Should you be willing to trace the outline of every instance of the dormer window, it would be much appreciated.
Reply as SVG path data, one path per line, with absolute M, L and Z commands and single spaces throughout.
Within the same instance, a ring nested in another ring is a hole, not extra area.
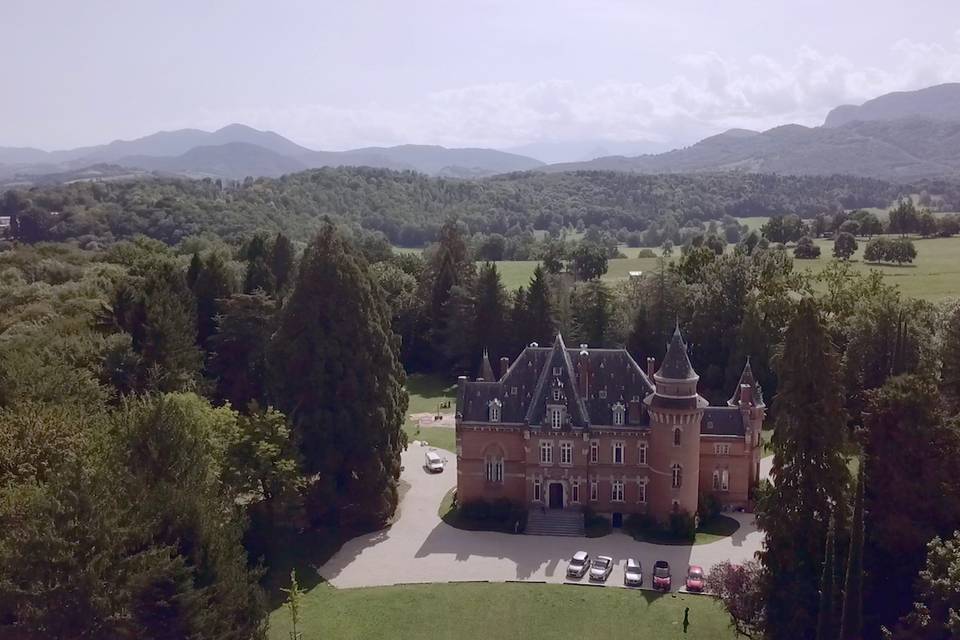
M 494 399 L 489 405 L 489 422 L 500 422 L 501 416 L 501 409 L 502 405 L 499 399 Z
M 551 419 L 551 425 L 553 429 L 561 429 L 563 422 L 563 413 L 562 409 L 558 408 L 551 409 L 550 421 Z
M 598 393 L 598 397 L 601 399 L 606 399 L 607 395 L 607 393 L 606 389 L 600 389 Z
M 613 425 L 618 426 L 622 426 L 624 423 L 625 412 L 625 408 L 623 404 L 617 403 L 612 407 L 613 415 Z
M 554 367 L 553 370 L 553 374 L 554 376 L 558 376 L 562 375 L 562 369 L 559 367 Z
M 553 391 L 553 400 L 556 402 L 560 402 L 561 392 L 560 388 L 554 388 Z

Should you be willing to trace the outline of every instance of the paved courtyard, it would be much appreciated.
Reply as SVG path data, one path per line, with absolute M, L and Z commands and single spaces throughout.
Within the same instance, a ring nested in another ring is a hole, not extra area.
M 323 577 L 338 588 L 453 581 L 506 581 L 510 580 L 564 582 L 567 560 L 578 550 L 614 557 L 616 565 L 607 585 L 622 585 L 626 557 L 636 557 L 643 563 L 645 584 L 655 560 L 667 560 L 673 568 L 675 589 L 679 587 L 688 564 L 699 564 L 706 570 L 723 559 L 738 562 L 750 559 L 760 549 L 762 536 L 756 529 L 751 514 L 730 514 L 742 525 L 732 536 L 710 544 L 691 546 L 668 546 L 639 542 L 618 531 L 599 539 L 516 535 L 500 533 L 463 531 L 446 525 L 438 517 L 438 507 L 445 494 L 456 485 L 456 460 L 453 454 L 440 451 L 448 460 L 444 473 L 430 475 L 422 468 L 425 448 L 413 442 L 402 457 L 404 468 L 402 479 L 410 486 L 401 500 L 399 517 L 390 528 L 352 539 L 318 571 Z

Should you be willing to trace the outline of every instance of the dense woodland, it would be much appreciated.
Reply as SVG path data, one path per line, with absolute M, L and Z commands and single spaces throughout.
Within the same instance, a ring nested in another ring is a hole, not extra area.
M 283 233 L 248 233 L 253 208 L 226 235 L 235 244 L 197 236 L 214 228 L 175 226 L 187 218 L 170 218 L 165 240 L 122 236 L 157 222 L 153 188 L 177 202 L 177 193 L 209 190 L 209 211 L 191 208 L 193 220 L 218 223 L 227 198 L 275 198 L 277 181 L 257 181 L 230 194 L 211 183 L 82 184 L 28 195 L 106 192 L 129 203 L 104 208 L 94 199 L 85 214 L 59 202 L 61 220 L 127 225 L 107 246 L 36 242 L 0 251 L 0 523 L 0 630 L 17 638 L 262 637 L 266 618 L 265 585 L 282 549 L 309 532 L 336 530 L 341 535 L 382 527 L 396 509 L 407 371 L 476 375 L 484 348 L 493 362 L 562 331 L 570 343 L 627 347 L 635 358 L 662 357 L 667 337 L 679 319 L 705 396 L 715 403 L 726 401 L 748 356 L 770 406 L 774 482 L 757 492 L 758 520 L 767 535 L 759 562 L 717 574 L 743 587 L 721 591 L 737 627 L 760 638 L 877 638 L 883 625 L 898 638 L 946 638 L 958 591 L 954 571 L 960 541 L 949 542 L 960 521 L 960 308 L 907 299 L 876 275 L 858 275 L 839 260 L 814 280 L 798 271 L 783 246 L 750 233 L 727 252 L 701 234 L 645 276 L 611 285 L 601 281 L 608 256 L 601 239 L 546 258 L 526 287 L 507 292 L 494 263 L 475 263 L 468 242 L 471 218 L 437 226 L 437 243 L 420 254 L 397 254 L 350 223 L 321 222 L 319 210 L 306 217 L 318 230 L 302 251 Z M 359 172 L 360 176 L 407 184 L 442 185 L 411 174 Z M 359 191 L 369 184 L 356 173 L 318 171 L 290 178 L 308 185 L 314 177 L 351 178 Z M 277 226 L 287 225 L 285 208 L 277 207 Z M 859 480 L 847 467 L 858 459 Z
M 434 179 L 418 173 L 360 168 L 318 169 L 274 179 L 250 178 L 238 183 L 150 178 L 109 182 L 85 182 L 10 191 L 0 202 L 0 214 L 14 217 L 14 234 L 24 242 L 74 240 L 82 246 L 101 246 L 140 234 L 174 245 L 190 236 L 207 234 L 235 243 L 258 230 L 284 233 L 294 241 L 306 241 L 327 216 L 350 226 L 383 233 L 393 245 L 421 246 L 436 239 L 441 226 L 451 214 L 460 220 L 468 235 L 483 233 L 514 237 L 537 230 L 595 227 L 621 234 L 658 229 L 644 241 L 646 246 L 659 246 L 666 237 L 677 243 L 673 228 L 696 227 L 730 216 L 741 217 L 795 214 L 806 219 L 820 213 L 868 207 L 884 207 L 903 193 L 917 193 L 927 186 L 942 206 L 960 208 L 960 189 L 951 184 L 897 185 L 877 180 L 845 176 L 807 177 L 727 173 L 723 174 L 642 176 L 610 172 L 584 172 L 557 174 L 517 173 L 480 180 Z

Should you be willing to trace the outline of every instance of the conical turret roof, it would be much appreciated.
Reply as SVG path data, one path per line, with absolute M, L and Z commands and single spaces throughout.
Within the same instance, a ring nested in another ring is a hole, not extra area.
M 682 380 L 691 380 L 699 378 L 691 364 L 687 352 L 687 347 L 682 337 L 679 324 L 677 324 L 660 368 L 655 375 L 661 379 Z
M 478 374 L 478 378 L 481 378 L 485 381 L 495 381 L 497 380 L 494 374 L 489 358 L 487 349 L 484 347 L 480 369 Z
M 753 373 L 749 356 L 748 357 L 745 366 L 732 396 L 728 401 L 728 406 L 740 406 L 742 386 L 747 385 L 753 388 L 753 405 L 759 407 L 765 406 L 761 387 L 757 381 Z

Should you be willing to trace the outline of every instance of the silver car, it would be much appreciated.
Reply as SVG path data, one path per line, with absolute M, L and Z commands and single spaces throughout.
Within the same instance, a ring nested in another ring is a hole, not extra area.
M 643 579 L 641 563 L 637 559 L 631 558 L 627 558 L 626 565 L 624 572 L 624 585 L 630 587 L 637 587 L 642 586 Z
M 590 565 L 589 580 L 599 582 L 605 582 L 611 573 L 613 564 L 613 558 L 606 556 L 597 556 Z
M 569 562 L 567 570 L 567 577 L 574 578 L 582 578 L 588 568 L 590 560 L 589 554 L 584 551 L 577 551 Z

